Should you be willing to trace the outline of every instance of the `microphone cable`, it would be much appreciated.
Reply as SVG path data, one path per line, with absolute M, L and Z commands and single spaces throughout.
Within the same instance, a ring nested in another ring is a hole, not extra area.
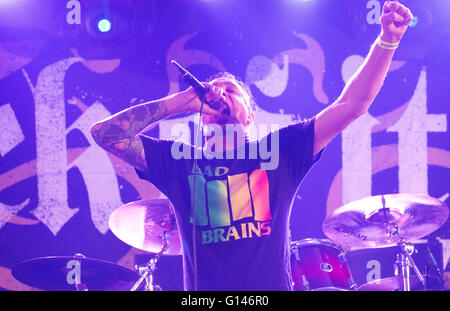
M 196 148 L 195 143 L 199 140 L 198 136 L 201 131 L 201 140 L 200 142 L 201 154 L 203 157 L 203 135 L 201 127 L 202 125 L 202 120 L 203 108 L 205 103 L 213 109 L 217 109 L 221 105 L 215 102 L 211 103 L 206 102 L 206 95 L 207 91 L 205 87 L 191 74 L 174 60 L 170 62 L 175 65 L 179 70 L 182 75 L 182 79 L 192 86 L 196 92 L 199 97 L 201 96 L 201 104 L 199 112 L 199 128 L 196 132 L 194 138 L 194 171 L 192 191 L 192 204 L 191 208 L 193 225 L 192 232 L 193 245 L 192 252 L 193 250 L 194 282 L 194 291 L 197 291 L 198 287 L 198 276 L 197 253 L 196 230 L 196 191 L 197 175 L 198 163 L 196 155 Z M 195 129 L 195 121 L 194 123 L 194 131 Z
M 203 157 L 203 133 L 201 128 L 202 124 L 202 116 L 204 103 L 206 102 L 206 92 L 201 99 L 201 104 L 199 112 L 199 126 L 197 131 L 195 131 L 194 144 L 194 171 L 192 191 L 192 208 L 191 208 L 193 215 L 192 214 L 193 221 L 192 236 L 193 246 L 192 250 L 193 254 L 193 259 L 194 273 L 193 271 L 194 279 L 194 291 L 198 291 L 198 275 L 197 252 L 196 229 L 196 188 L 198 169 L 198 160 L 196 156 L 196 144 L 199 140 L 199 136 L 201 133 L 201 139 L 200 144 L 201 150 L 201 154 Z M 195 127 L 195 121 L 194 123 L 194 129 Z

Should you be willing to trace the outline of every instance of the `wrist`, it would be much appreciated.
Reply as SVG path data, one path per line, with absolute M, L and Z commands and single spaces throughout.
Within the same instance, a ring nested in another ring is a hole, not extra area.
M 192 87 L 190 87 L 185 90 L 177 93 L 176 92 L 175 99 L 175 104 L 177 112 L 178 113 L 191 112 L 195 110 L 192 106 L 193 101 L 197 98 L 197 95 Z
M 396 50 L 399 45 L 399 40 L 396 41 L 395 39 L 391 38 L 386 38 L 386 36 L 383 37 L 383 35 L 379 35 L 374 43 L 378 46 L 384 49 L 391 50 Z
M 379 38 L 385 42 L 393 44 L 395 43 L 399 43 L 401 38 L 397 35 L 387 33 L 383 31 L 381 31 L 380 35 L 379 33 Z

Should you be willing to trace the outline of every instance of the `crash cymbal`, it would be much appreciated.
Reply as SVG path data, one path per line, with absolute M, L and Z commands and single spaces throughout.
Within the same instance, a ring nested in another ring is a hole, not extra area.
M 443 225 L 447 219 L 449 214 L 448 208 L 442 201 L 425 195 L 405 194 L 388 194 L 369 197 L 349 203 L 337 209 L 325 219 L 322 225 L 322 230 L 327 237 L 347 251 L 362 248 L 370 248 L 394 246 L 402 241 L 413 242 L 433 232 Z
M 139 279 L 139 275 L 135 272 L 126 268 L 110 262 L 96 259 L 86 258 L 82 256 L 53 256 L 32 259 L 21 262 L 12 269 L 12 275 L 21 282 L 36 288 L 52 291 L 73 291 L 77 290 L 76 284 L 80 284 L 79 289 L 83 290 L 96 291 L 130 290 L 134 283 Z
M 109 226 L 112 232 L 122 241 L 129 245 L 142 250 L 154 253 L 159 253 L 162 249 L 164 242 L 164 234 L 168 234 L 170 238 L 168 241 L 169 245 L 164 255 L 181 255 L 181 247 L 175 216 L 172 210 L 170 201 L 166 199 L 159 199 L 157 200 L 142 200 L 125 204 L 114 211 L 109 218 Z
M 372 281 L 362 285 L 358 289 L 358 291 L 403 291 L 403 280 L 401 276 L 396 276 L 394 277 L 386 278 Z M 441 286 L 437 278 L 429 275 L 424 275 L 426 282 L 426 289 L 418 277 L 414 275 L 409 277 L 410 286 L 410 290 L 413 291 L 436 290 L 440 290 Z

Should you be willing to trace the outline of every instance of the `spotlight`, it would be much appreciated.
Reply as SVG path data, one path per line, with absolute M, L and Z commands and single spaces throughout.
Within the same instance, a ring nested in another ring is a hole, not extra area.
M 130 5 L 109 5 L 109 3 L 90 0 L 88 2 L 84 2 L 82 23 L 80 26 L 80 31 L 76 39 L 75 45 L 80 56 L 87 59 L 109 59 L 121 57 L 130 53 L 137 39 L 134 25 L 136 17 L 134 8 Z
M 128 32 L 127 26 L 121 18 L 116 13 L 109 10 L 100 9 L 95 11 L 93 10 L 87 13 L 84 21 L 87 32 L 94 38 L 106 40 L 123 36 L 124 32 Z
M 83 27 L 86 35 L 91 37 L 92 39 L 103 40 L 126 40 L 133 32 L 136 15 L 132 7 L 126 6 L 110 6 L 112 5 L 104 6 L 103 5 L 95 6 L 93 4 L 89 7 L 85 8 L 83 22 Z
M 103 18 L 98 21 L 97 26 L 98 30 L 103 33 L 108 32 L 111 30 L 111 23 L 108 19 L 104 18 Z

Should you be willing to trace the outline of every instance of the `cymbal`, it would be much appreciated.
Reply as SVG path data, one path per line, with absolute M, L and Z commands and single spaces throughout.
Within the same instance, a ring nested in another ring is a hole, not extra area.
M 153 253 L 158 253 L 162 250 L 164 243 L 164 235 L 169 238 L 168 242 L 169 246 L 163 255 L 181 255 L 181 245 L 174 213 L 171 207 L 171 202 L 167 199 L 158 199 L 156 200 L 142 200 L 129 203 L 122 206 L 115 210 L 111 215 L 109 219 L 109 226 L 112 232 L 121 240 L 127 244 L 136 248 Z
M 121 291 L 126 290 L 130 290 L 134 283 L 139 279 L 139 275 L 135 272 L 126 268 L 110 262 L 101 260 L 88 258 L 81 256 L 51 256 L 32 259 L 21 262 L 12 269 L 12 275 L 18 280 L 23 283 L 40 289 L 52 291 L 76 291 L 76 284 L 81 284 L 81 287 L 91 291 L 112 291 L 116 290 Z M 77 275 L 77 268 L 80 273 Z
M 325 219 L 321 227 L 327 237 L 347 251 L 362 248 L 368 248 L 385 247 L 398 245 L 401 241 L 410 242 L 417 240 L 435 231 L 445 223 L 449 214 L 448 207 L 442 201 L 425 195 L 405 194 L 390 194 L 369 197 L 349 203 L 337 209 Z
M 403 280 L 401 276 L 397 276 L 393 277 L 387 278 L 371 281 L 359 287 L 357 291 L 403 291 Z M 426 282 L 426 290 L 439 290 L 441 287 L 437 278 L 429 275 L 424 275 Z M 425 289 L 419 278 L 415 275 L 411 275 L 409 278 L 411 291 L 421 291 L 425 290 Z

